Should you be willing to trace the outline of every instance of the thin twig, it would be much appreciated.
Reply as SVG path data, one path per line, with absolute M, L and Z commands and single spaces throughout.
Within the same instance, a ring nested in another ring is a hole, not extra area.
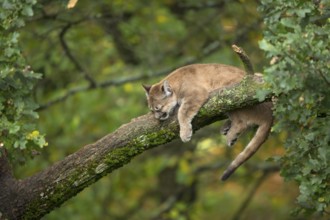
M 243 49 L 239 47 L 234 44 L 233 46 L 232 44 L 232 49 L 237 53 L 244 65 L 244 67 L 246 71 L 247 74 L 253 75 L 254 73 L 253 65 L 252 64 L 249 58 Z
M 49 107 L 57 103 L 61 102 L 65 100 L 71 96 L 79 92 L 86 91 L 90 89 L 93 89 L 89 86 L 84 86 L 80 87 L 77 87 L 70 90 L 65 94 L 64 95 L 50 101 L 45 104 L 39 106 L 36 110 L 36 111 L 40 111 L 44 110 Z
M 236 212 L 232 219 L 233 220 L 239 220 L 242 214 L 248 206 L 253 198 L 257 190 L 261 185 L 268 175 L 268 173 L 266 170 L 257 180 L 256 182 L 250 191 L 245 199 L 242 203 L 239 208 Z
M 90 87 L 96 87 L 96 83 L 94 79 L 90 76 L 80 64 L 77 59 L 73 56 L 69 47 L 65 40 L 65 35 L 70 28 L 72 27 L 73 23 L 68 23 L 62 30 L 59 35 L 61 45 L 67 56 L 74 65 L 79 72 L 80 70 L 80 72 L 89 83 Z
M 318 70 L 317 73 L 319 74 L 326 84 L 328 84 L 329 87 L 330 85 L 329 79 L 328 81 L 327 79 L 322 72 Z

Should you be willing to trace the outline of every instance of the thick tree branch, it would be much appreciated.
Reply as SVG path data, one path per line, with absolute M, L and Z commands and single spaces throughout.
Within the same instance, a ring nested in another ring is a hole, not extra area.
M 0 211 L 5 215 L 11 219 L 37 219 L 43 216 L 69 199 L 91 184 L 95 182 L 105 175 L 130 162 L 131 159 L 145 151 L 152 148 L 169 142 L 178 137 L 179 129 L 178 123 L 174 117 L 166 121 L 162 122 L 155 119 L 151 113 L 134 119 L 130 123 L 123 125 L 114 132 L 93 143 L 88 145 L 45 170 L 29 178 L 17 182 L 17 192 L 9 195 L 4 195 L 0 204 Z M 221 119 L 225 118 L 225 112 L 241 107 L 258 103 L 258 99 L 254 98 L 256 90 L 261 88 L 262 84 L 258 83 L 253 77 L 247 75 L 247 78 L 237 85 L 214 93 L 201 109 L 193 121 L 193 129 L 195 130 Z M 16 210 L 11 213 L 5 212 L 5 210 Z
M 13 215 L 15 210 L 11 207 L 15 207 L 15 203 L 11 200 L 7 200 L 7 198 L 12 198 L 10 197 L 16 196 L 17 190 L 17 182 L 13 175 L 13 171 L 11 166 L 7 157 L 8 156 L 6 150 L 2 147 L 0 147 L 0 200 L 0 219 L 2 219 L 3 215 L 2 213 L 6 213 L 8 215 Z M 6 206 L 1 205 L 1 201 L 5 201 L 6 202 Z

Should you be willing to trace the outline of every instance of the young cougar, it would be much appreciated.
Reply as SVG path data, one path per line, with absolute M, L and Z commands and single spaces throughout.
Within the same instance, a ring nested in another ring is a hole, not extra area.
M 174 71 L 158 83 L 151 86 L 142 85 L 146 92 L 149 107 L 157 120 L 165 120 L 174 113 L 176 108 L 178 108 L 178 119 L 180 127 L 180 137 L 183 142 L 190 141 L 192 134 L 192 127 L 191 122 L 194 117 L 202 106 L 208 99 L 211 92 L 218 89 L 238 83 L 243 79 L 245 72 L 238 68 L 231 66 L 219 64 L 193 64 L 178 69 Z M 266 102 L 259 104 L 232 111 L 228 113 L 229 119 L 224 125 L 221 131 L 227 138 L 228 145 L 231 146 L 235 143 L 239 135 L 245 131 L 249 127 L 255 125 L 259 126 L 256 133 L 244 150 L 238 155 L 225 171 L 221 178 L 222 180 L 226 180 L 236 169 L 253 155 L 265 141 L 269 135 L 273 120 L 272 111 L 272 102 Z

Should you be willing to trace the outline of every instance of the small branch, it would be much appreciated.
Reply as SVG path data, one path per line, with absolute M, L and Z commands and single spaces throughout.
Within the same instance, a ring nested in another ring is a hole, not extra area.
M 161 219 L 161 215 L 162 215 L 172 209 L 173 207 L 176 203 L 178 199 L 178 195 L 172 195 L 167 199 L 154 211 L 153 211 L 154 213 L 152 214 L 150 219 L 152 220 L 156 220 Z
M 256 182 L 252 188 L 249 192 L 247 196 L 239 208 L 236 212 L 237 213 L 233 216 L 232 220 L 239 220 L 242 214 L 248 206 L 251 201 L 253 198 L 257 190 L 261 185 L 264 181 L 268 175 L 268 173 L 266 170 L 259 178 Z
M 330 14 L 329 12 L 327 13 L 322 14 L 324 15 L 312 17 L 310 20 L 311 23 L 317 23 L 317 22 L 326 20 L 326 19 L 330 18 Z
M 252 63 L 251 63 L 249 58 L 243 49 L 235 45 L 232 45 L 232 49 L 237 53 L 244 65 L 245 70 L 247 74 L 253 75 L 254 73 L 254 71 Z
M 84 87 L 80 87 L 74 88 L 70 90 L 65 94 L 64 95 L 54 99 L 44 104 L 39 106 L 36 110 L 36 111 L 40 111 L 44 110 L 53 105 L 57 103 L 61 102 L 65 100 L 71 96 L 79 92 L 87 91 L 88 90 L 93 88 L 95 87 L 86 86 Z
M 219 3 L 206 3 L 195 5 L 183 5 L 179 4 L 175 7 L 181 11 L 184 10 L 202 10 L 210 8 L 221 8 L 225 5 L 228 0 L 224 0 L 226 1 L 223 1 Z
M 248 170 L 249 173 L 260 172 L 266 172 L 268 173 L 279 172 L 280 169 L 280 165 L 278 164 L 270 163 L 266 162 L 261 164 L 257 163 L 255 163 L 247 162 L 245 166 Z M 232 160 L 224 160 L 217 163 L 210 164 L 203 166 L 198 167 L 194 172 L 197 176 L 200 173 L 207 172 L 211 170 L 218 170 L 226 167 L 231 161 Z
M 324 75 L 321 71 L 318 70 L 317 72 L 323 79 L 325 83 L 329 86 L 330 86 L 330 82 L 329 81 Z
M 79 72 L 80 70 L 80 72 L 89 83 L 89 86 L 93 88 L 94 87 L 97 85 L 93 78 L 88 74 L 80 64 L 77 59 L 73 56 L 69 47 L 65 40 L 65 35 L 70 28 L 71 28 L 73 24 L 76 24 L 80 22 L 81 21 L 78 21 L 74 23 L 68 23 L 62 30 L 59 35 L 61 45 L 67 56 L 74 65 Z

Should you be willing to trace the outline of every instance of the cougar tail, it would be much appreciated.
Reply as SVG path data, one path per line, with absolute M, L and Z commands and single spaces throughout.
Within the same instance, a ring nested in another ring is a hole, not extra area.
M 270 132 L 270 130 L 272 126 L 272 122 L 265 122 L 259 126 L 254 136 L 242 152 L 235 158 L 222 175 L 221 180 L 224 181 L 229 178 L 232 173 L 255 153 L 266 140 Z

